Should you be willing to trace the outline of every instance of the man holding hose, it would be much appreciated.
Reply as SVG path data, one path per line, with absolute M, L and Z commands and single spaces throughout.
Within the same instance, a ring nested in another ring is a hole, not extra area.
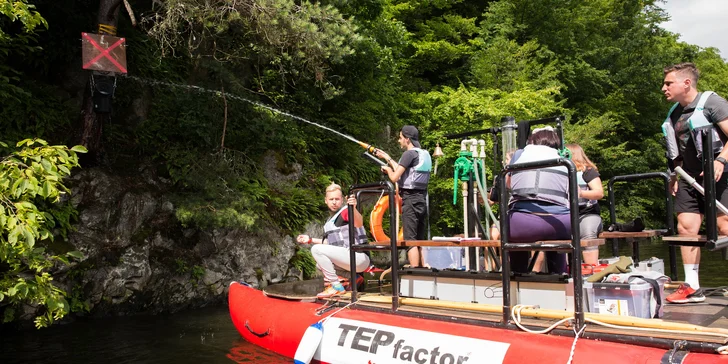
M 697 130 L 691 131 L 690 124 L 696 125 L 706 121 L 714 125 L 707 131 L 713 133 L 714 170 L 716 182 L 716 198 L 724 205 L 728 205 L 728 173 L 723 173 L 728 160 L 728 148 L 723 148 L 728 138 L 728 101 L 713 92 L 698 92 L 697 87 L 699 72 L 693 63 L 679 63 L 665 68 L 662 91 L 668 101 L 676 103 L 670 111 L 663 127 L 667 139 L 668 157 L 675 166 L 680 166 L 692 177 L 702 184 L 703 176 L 701 155 L 703 151 L 701 133 Z M 678 222 L 678 235 L 698 235 L 705 210 L 704 196 L 682 179 L 679 181 L 673 172 L 670 185 L 674 196 Z M 668 302 L 675 303 L 701 302 L 705 300 L 699 282 L 700 247 L 681 246 L 681 252 L 685 273 L 685 283 L 681 285 L 676 292 L 666 297 Z M 728 217 L 718 211 L 717 225 L 720 235 L 728 235 Z
M 420 147 L 419 138 L 419 132 L 417 128 L 411 125 L 406 125 L 400 131 L 398 141 L 401 148 L 405 150 L 399 162 L 394 161 L 386 152 L 379 150 L 374 151 L 376 156 L 386 161 L 387 165 L 382 167 L 382 171 L 387 174 L 392 182 L 399 183 L 400 193 L 402 197 L 402 220 L 405 240 L 426 240 L 427 224 L 427 204 L 426 200 L 428 184 L 432 165 L 429 153 Z M 408 260 L 411 267 L 421 267 L 421 257 L 419 247 L 411 247 L 408 251 Z

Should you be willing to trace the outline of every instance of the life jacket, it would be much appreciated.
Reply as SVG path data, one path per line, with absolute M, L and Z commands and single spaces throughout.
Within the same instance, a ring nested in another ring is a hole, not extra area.
M 705 133 L 709 131 L 713 133 L 713 144 L 712 148 L 714 154 L 720 153 L 723 147 L 723 144 L 718 133 L 717 129 L 705 116 L 703 110 L 708 98 L 715 92 L 707 91 L 702 93 L 693 113 L 688 122 L 691 137 L 696 147 L 698 160 L 702 158 L 702 153 L 703 149 L 702 142 L 702 138 Z M 662 126 L 663 134 L 665 138 L 667 149 L 667 155 L 670 160 L 675 160 L 679 155 L 679 150 L 678 143 L 671 118 L 672 114 L 680 103 L 675 103 L 670 110 Z
M 585 198 L 579 197 L 578 202 L 581 209 L 588 208 L 597 204 L 599 202 L 595 200 L 590 200 Z M 584 172 L 580 171 L 577 174 L 577 181 L 580 189 L 586 191 L 590 190 L 589 186 L 583 177 Z
M 426 190 L 428 185 L 432 163 L 430 155 L 426 150 L 419 148 L 413 148 L 418 154 L 418 164 L 406 169 L 399 182 L 402 189 L 417 190 Z
M 349 227 L 348 223 L 344 223 L 343 219 L 340 219 L 341 214 L 349 207 L 345 205 L 327 220 L 323 227 L 324 231 L 324 235 L 323 239 L 327 240 L 329 245 L 349 247 Z M 365 244 L 367 240 L 366 232 L 363 227 L 357 227 L 355 233 L 355 245 Z
M 560 166 L 527 170 L 514 172 L 511 176 L 512 197 L 510 203 L 511 204 L 518 201 L 541 201 L 551 203 L 565 207 L 569 207 L 568 192 L 568 173 L 566 167 Z M 558 151 L 551 147 L 539 145 L 527 145 L 514 164 L 561 158 Z

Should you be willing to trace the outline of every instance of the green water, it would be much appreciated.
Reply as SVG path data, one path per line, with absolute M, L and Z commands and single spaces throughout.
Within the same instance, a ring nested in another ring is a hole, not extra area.
M 292 360 L 258 347 L 243 340 L 231 321 L 227 306 L 216 306 L 181 312 L 175 314 L 139 315 L 125 317 L 81 318 L 70 324 L 57 324 L 42 330 L 31 329 L 18 331 L 0 325 L 0 363 L 7 364 L 42 363 L 168 363 L 184 364 L 211 363 L 255 363 L 278 364 L 291 363 Z
M 710 251 L 706 249 L 702 249 L 701 253 L 700 272 L 700 285 L 703 287 L 711 287 L 728 286 L 728 261 L 723 258 L 721 251 Z M 639 243 L 640 256 L 640 260 L 644 260 L 652 257 L 657 257 L 664 260 L 665 268 L 665 274 L 670 276 L 669 269 L 670 269 L 668 244 L 662 242 L 658 239 L 648 242 L 645 240 Z M 606 245 L 600 247 L 600 258 L 612 257 L 612 244 L 608 241 Z M 677 247 L 677 258 L 678 280 L 684 280 L 684 272 L 679 247 Z M 621 242 L 619 251 L 621 255 L 632 256 L 632 244 Z

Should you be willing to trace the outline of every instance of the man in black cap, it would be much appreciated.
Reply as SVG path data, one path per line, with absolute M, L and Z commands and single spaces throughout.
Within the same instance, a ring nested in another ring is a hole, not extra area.
M 397 164 L 388 154 L 380 150 L 375 151 L 376 156 L 385 160 L 388 165 L 381 168 L 388 176 L 392 182 L 399 182 L 400 194 L 403 200 L 402 213 L 404 240 L 426 240 L 427 209 L 426 196 L 432 163 L 429 153 L 421 148 L 419 141 L 419 133 L 416 127 L 406 124 L 400 131 L 398 140 L 401 148 L 406 150 Z M 421 267 L 420 250 L 418 246 L 416 250 L 411 247 L 408 251 L 408 259 L 411 267 Z

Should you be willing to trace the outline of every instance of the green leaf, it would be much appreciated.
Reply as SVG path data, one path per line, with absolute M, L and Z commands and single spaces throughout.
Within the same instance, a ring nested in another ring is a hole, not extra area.
M 33 248 L 35 244 L 35 236 L 30 231 L 26 230 L 24 230 L 23 233 L 26 244 L 29 248 Z
M 40 163 L 47 172 L 53 172 L 53 167 L 51 163 L 51 162 L 44 158 L 43 158 Z
M 73 146 L 70 150 L 78 153 L 87 153 L 88 151 L 84 146 L 80 145 L 75 145 L 77 146 Z
M 62 262 L 67 265 L 71 264 L 70 263 L 68 259 L 64 256 L 55 256 L 56 259 Z
M 71 251 L 66 253 L 67 256 L 80 260 L 84 259 L 84 254 L 79 251 Z
M 50 182 L 49 181 L 45 181 L 42 186 L 40 193 L 41 196 L 46 198 L 50 196 L 52 196 L 51 195 L 53 188 Z

